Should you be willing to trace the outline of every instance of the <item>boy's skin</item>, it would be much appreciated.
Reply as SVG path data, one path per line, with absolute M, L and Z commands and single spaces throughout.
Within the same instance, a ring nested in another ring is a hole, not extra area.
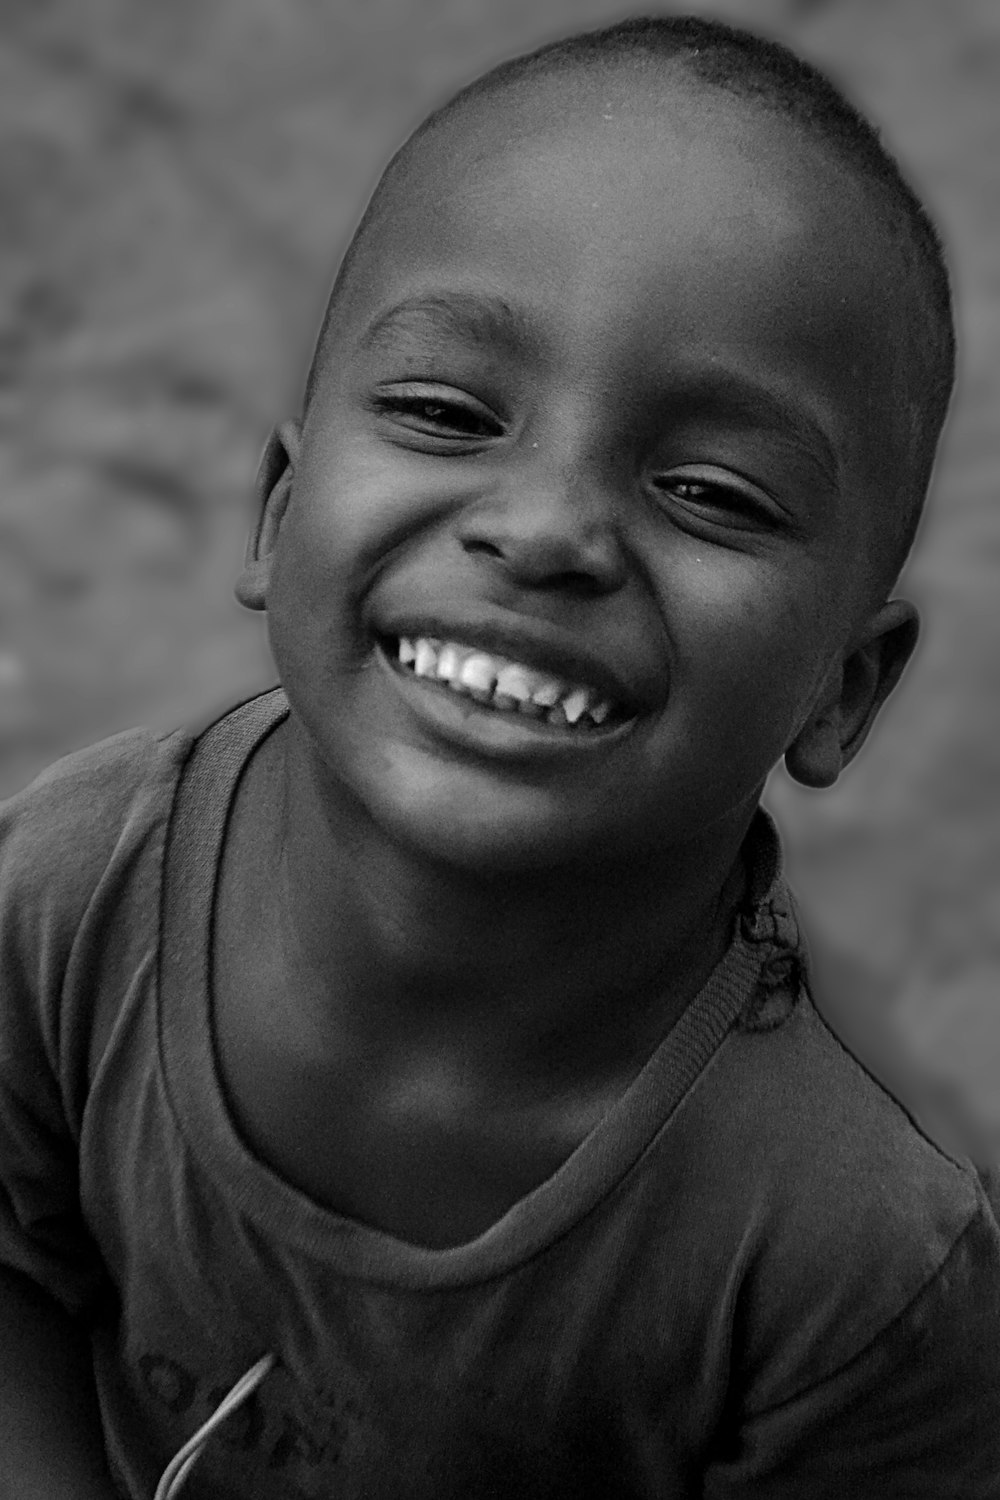
M 245 777 L 224 865 L 215 983 L 219 1058 L 235 1116 L 259 1155 L 322 1202 L 416 1243 L 441 1246 L 473 1238 L 560 1164 L 632 1078 L 726 949 L 740 877 L 739 850 L 768 771 L 781 756 L 807 785 L 829 785 L 858 748 L 916 641 L 916 614 L 906 602 L 885 603 L 885 559 L 906 493 L 897 366 L 907 305 L 896 260 L 858 182 L 776 116 L 676 78 L 670 93 L 621 66 L 539 82 L 473 105 L 421 143 L 390 191 L 345 283 L 308 422 L 280 427 L 262 465 L 263 512 L 238 593 L 247 606 L 268 609 L 272 646 L 293 713 Z M 389 668 L 375 640 L 404 634 L 479 644 L 585 682 L 611 680 L 636 709 L 635 726 L 614 735 L 563 733 L 486 710 Z M 512 312 L 508 330 L 460 328 L 439 303 L 496 299 Z M 726 485 L 718 495 L 666 488 L 667 479 Z M 430 297 L 438 311 L 392 311 Z
M 438 1246 L 469 1240 L 559 1165 L 636 1073 L 726 949 L 742 879 L 739 851 L 767 773 L 780 756 L 806 785 L 828 785 L 857 750 L 916 642 L 912 606 L 885 602 L 885 560 L 909 483 L 901 439 L 907 283 L 858 183 L 777 116 L 686 82 L 682 69 L 619 67 L 538 82 L 472 106 L 424 139 L 394 181 L 340 296 L 330 349 L 306 424 L 280 427 L 262 465 L 262 515 L 238 593 L 247 606 L 268 609 L 274 652 L 293 712 L 248 766 L 230 821 L 216 913 L 213 999 L 220 1066 L 235 1117 L 258 1154 L 320 1201 L 416 1243 Z M 81 1336 L 53 1309 L 38 1317 L 22 1279 L 4 1272 L 7 1482 L 0 1494 L 107 1497 Z M 380 656 L 373 634 L 429 634 L 490 644 L 482 624 L 506 629 L 504 655 L 615 683 L 637 711 L 634 726 L 615 734 L 558 732 L 487 712 L 395 673 Z M 443 317 L 410 318 L 372 346 L 372 324 L 404 299 L 498 297 L 514 312 L 522 341 L 461 338 Z M 724 496 L 666 486 L 666 476 L 737 487 Z M 406 410 L 371 404 L 403 388 Z

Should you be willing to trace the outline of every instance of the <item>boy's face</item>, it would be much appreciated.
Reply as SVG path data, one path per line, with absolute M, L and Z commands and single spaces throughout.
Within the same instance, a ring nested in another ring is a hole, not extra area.
M 667 96 L 616 72 L 547 82 L 476 105 L 425 138 L 384 201 L 339 299 L 330 353 L 298 448 L 287 510 L 273 491 L 261 573 L 276 663 L 315 765 L 349 791 L 383 828 L 420 850 L 486 870 L 677 849 L 714 830 L 744 825 L 769 770 L 789 747 L 807 780 L 830 780 L 843 741 L 851 754 L 911 645 L 908 630 L 874 625 L 871 559 L 897 489 L 892 357 L 881 330 L 899 308 L 890 259 L 857 184 L 778 119 L 679 81 Z M 468 677 L 523 666 L 514 688 L 588 705 L 575 725 L 488 703 L 398 662 L 399 639 L 452 644 L 433 670 L 462 671 L 471 654 L 487 657 Z

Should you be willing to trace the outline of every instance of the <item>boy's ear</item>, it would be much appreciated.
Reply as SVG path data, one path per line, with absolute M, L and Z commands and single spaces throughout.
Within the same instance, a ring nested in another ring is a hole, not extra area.
M 814 788 L 830 787 L 861 748 L 878 713 L 898 681 L 915 647 L 919 632 L 919 618 L 913 605 L 903 600 L 890 600 L 869 619 L 864 631 L 827 680 L 825 690 L 811 716 L 786 750 L 785 761 L 789 774 L 802 784 Z
M 255 487 L 257 512 L 254 526 L 247 540 L 244 567 L 235 587 L 236 599 L 247 609 L 262 611 L 266 609 L 267 588 L 274 545 L 290 498 L 291 487 L 301 448 L 301 423 L 290 419 L 272 431 L 260 460 Z

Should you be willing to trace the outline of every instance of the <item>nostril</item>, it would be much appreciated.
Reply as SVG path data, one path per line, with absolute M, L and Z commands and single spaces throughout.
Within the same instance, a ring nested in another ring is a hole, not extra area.
M 487 540 L 479 538 L 466 538 L 463 542 L 464 551 L 473 555 L 477 554 L 497 559 L 503 559 L 504 554 L 500 546 Z
M 610 585 L 603 577 L 585 570 L 565 570 L 551 572 L 546 581 L 549 587 L 559 592 L 571 595 L 579 599 L 600 598 L 612 590 L 615 584 Z

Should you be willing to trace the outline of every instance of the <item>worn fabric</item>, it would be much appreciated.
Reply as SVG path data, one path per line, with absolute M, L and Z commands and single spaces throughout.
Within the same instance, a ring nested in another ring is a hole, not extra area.
M 251 701 L 199 736 L 128 733 L 60 762 L 0 811 L 0 1254 L 90 1323 L 108 1452 L 124 1497 L 149 1500 L 164 1465 L 243 1372 L 267 1352 L 277 1360 L 263 1384 L 210 1441 L 184 1492 L 192 1500 L 477 1500 L 492 1496 L 650 1500 L 854 1497 L 1000 1498 L 1000 1233 L 973 1168 L 938 1149 L 827 1028 L 810 999 L 808 965 L 770 824 L 759 818 L 747 851 L 751 877 L 729 953 L 619 1102 L 558 1171 L 473 1243 L 441 1251 L 415 1247 L 318 1207 L 251 1156 L 231 1122 L 213 1059 L 209 929 L 227 813 L 242 766 L 288 709 L 278 691 Z

